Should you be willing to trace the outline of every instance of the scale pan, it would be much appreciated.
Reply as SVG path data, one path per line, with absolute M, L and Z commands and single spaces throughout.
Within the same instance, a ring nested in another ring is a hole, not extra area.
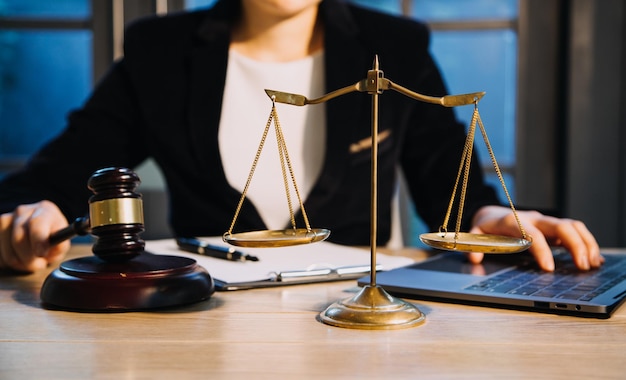
M 505 236 L 485 234 L 463 233 L 458 233 L 458 236 L 455 240 L 455 232 L 450 232 L 444 233 L 438 232 L 436 233 L 426 233 L 420 235 L 420 240 L 424 243 L 434 248 L 445 250 L 467 252 L 479 252 L 487 254 L 500 254 L 517 253 L 527 249 L 531 246 L 531 241 L 526 239 Z
M 267 230 L 247 232 L 231 234 L 226 234 L 222 237 L 225 242 L 235 246 L 248 247 L 280 247 L 311 243 L 325 240 L 330 234 L 330 230 L 324 229 L 312 229 L 308 230 L 303 227 L 298 229 L 272 230 Z

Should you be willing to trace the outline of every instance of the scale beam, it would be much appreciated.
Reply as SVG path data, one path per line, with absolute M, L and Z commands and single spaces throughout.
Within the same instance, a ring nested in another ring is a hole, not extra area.
M 485 94 L 485 92 L 480 92 L 456 95 L 448 95 L 440 97 L 429 96 L 417 93 L 397 84 L 386 78 L 379 78 L 381 90 L 393 90 L 416 100 L 428 103 L 435 104 L 447 107 L 453 107 L 474 104 L 478 102 Z M 372 91 L 368 87 L 368 80 L 364 79 L 354 84 L 334 91 L 317 98 L 309 99 L 303 95 L 290 93 L 267 89 L 265 91 L 267 95 L 278 103 L 300 106 L 311 104 L 319 104 L 340 96 L 353 92 L 368 92 Z

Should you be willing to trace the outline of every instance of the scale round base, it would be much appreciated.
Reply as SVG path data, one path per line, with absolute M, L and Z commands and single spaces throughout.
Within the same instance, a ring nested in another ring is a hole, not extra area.
M 358 294 L 346 300 L 335 302 L 319 315 L 320 322 L 333 326 L 356 329 L 399 329 L 417 326 L 425 322 L 425 315 L 412 304 L 391 296 L 382 287 L 369 285 L 362 288 Z
M 224 242 L 235 246 L 248 247 L 279 247 L 305 244 L 322 241 L 328 238 L 330 231 L 326 229 L 315 229 L 295 228 L 297 229 L 273 230 L 266 230 L 246 232 L 230 234 L 226 233 L 223 237 Z
M 478 252 L 488 254 L 504 254 L 521 252 L 529 248 L 532 242 L 527 239 L 488 234 L 461 233 L 449 232 L 437 232 L 435 233 L 426 233 L 420 235 L 420 240 L 431 247 L 444 250 L 466 252 Z

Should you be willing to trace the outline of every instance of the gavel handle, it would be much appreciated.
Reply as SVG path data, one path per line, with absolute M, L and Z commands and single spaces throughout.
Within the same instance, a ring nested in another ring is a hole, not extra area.
M 49 242 L 52 246 L 60 243 L 65 240 L 69 239 L 77 235 L 81 236 L 90 233 L 90 221 L 88 217 L 79 217 L 72 223 L 66 227 L 51 234 L 49 238 Z

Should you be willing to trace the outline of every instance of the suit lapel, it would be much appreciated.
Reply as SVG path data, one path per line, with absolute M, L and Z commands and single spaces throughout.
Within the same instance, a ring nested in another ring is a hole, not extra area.
M 332 197 L 349 167 L 350 144 L 354 142 L 358 135 L 357 129 L 368 128 L 370 124 L 369 113 L 359 112 L 365 109 L 369 110 L 370 97 L 360 93 L 351 93 L 331 100 L 326 103 L 327 118 L 326 123 L 326 153 L 322 172 L 319 179 L 309 195 L 305 208 L 313 210 L 324 209 L 324 204 L 329 201 Z M 323 1 L 320 7 L 320 13 L 325 25 L 325 60 L 326 89 L 327 93 L 346 86 L 351 85 L 365 78 L 369 68 L 366 62 L 372 61 L 373 57 L 366 57 L 367 54 L 357 39 L 358 30 L 345 6 L 334 1 Z
M 195 44 L 190 57 L 189 94 L 188 125 L 194 157 L 202 173 L 208 178 L 208 182 L 214 186 L 225 184 L 220 190 L 224 191 L 233 207 L 233 213 L 241 194 L 233 188 L 229 186 L 222 165 L 217 137 L 219 126 L 228 59 L 228 53 L 230 41 L 230 33 L 232 21 L 239 13 L 239 2 L 229 0 L 218 3 L 198 30 Z M 238 225 L 250 229 L 263 229 L 263 222 L 260 216 L 252 204 L 247 199 L 241 214 L 246 216 L 239 218 Z
M 206 173 L 212 173 L 211 177 L 218 172 L 222 174 L 219 153 L 216 136 L 220 118 L 227 64 L 230 35 L 228 23 L 222 20 L 218 21 L 207 19 L 198 32 L 196 42 L 190 58 L 189 95 L 189 104 L 188 113 L 190 133 L 195 157 L 202 166 L 206 166 Z

